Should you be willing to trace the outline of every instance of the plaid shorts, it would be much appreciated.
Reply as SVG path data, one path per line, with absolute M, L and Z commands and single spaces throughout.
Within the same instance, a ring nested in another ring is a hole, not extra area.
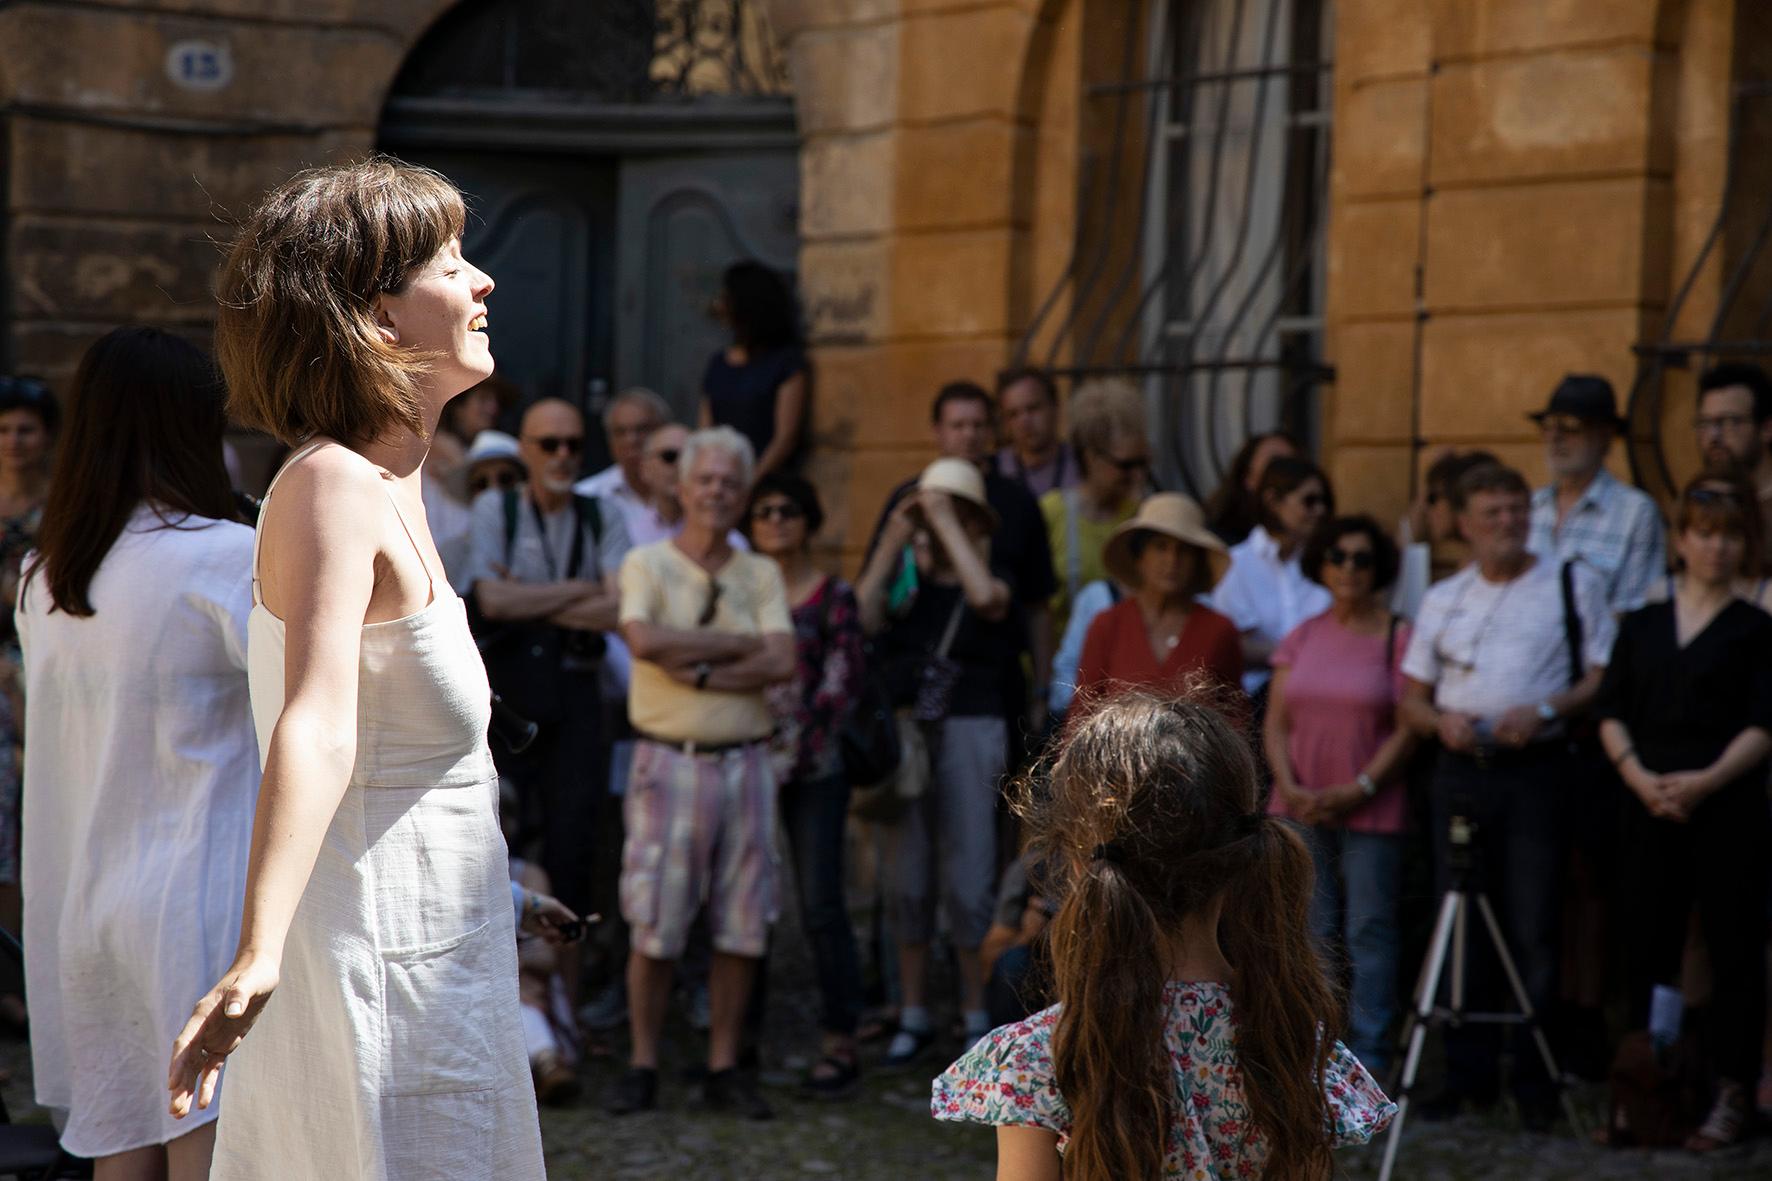
M 768 764 L 766 744 L 759 742 L 713 754 L 688 755 L 678 748 L 642 739 L 637 742 L 623 806 L 626 834 L 620 890 L 622 914 L 630 926 L 632 949 L 652 959 L 675 960 L 683 953 L 695 915 L 705 906 L 715 951 L 759 958 L 765 951 L 767 931 L 778 915 L 780 869 L 775 840 L 777 785 Z

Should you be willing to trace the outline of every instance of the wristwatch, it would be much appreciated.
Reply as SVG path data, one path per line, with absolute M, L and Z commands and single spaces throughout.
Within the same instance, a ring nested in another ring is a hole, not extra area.
M 695 666 L 696 678 L 695 687 L 699 690 L 705 690 L 712 671 L 712 664 L 707 661 L 702 661 Z
M 1537 717 L 1544 723 L 1549 723 L 1557 721 L 1559 717 L 1558 711 L 1549 700 L 1539 702 L 1536 708 Z
M 1366 798 L 1370 799 L 1374 797 L 1378 790 L 1378 785 L 1371 775 L 1363 771 L 1356 776 L 1355 781 Z

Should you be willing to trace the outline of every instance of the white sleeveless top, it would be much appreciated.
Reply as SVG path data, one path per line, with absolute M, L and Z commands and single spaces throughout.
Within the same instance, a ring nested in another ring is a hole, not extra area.
M 402 1181 L 447 1177 L 543 1178 L 537 1115 L 521 1024 L 506 847 L 498 823 L 496 777 L 486 739 L 491 694 L 461 601 L 428 564 L 390 490 L 390 502 L 431 580 L 430 603 L 408 617 L 362 626 L 359 665 L 357 745 L 354 769 L 290 928 L 278 990 L 224 1072 L 228 1091 L 211 1177 L 216 1181 L 256 1179 Z M 255 545 L 248 656 L 252 704 L 264 759 L 284 703 L 284 626 L 259 596 Z M 284 466 L 286 470 L 324 443 L 303 448 Z

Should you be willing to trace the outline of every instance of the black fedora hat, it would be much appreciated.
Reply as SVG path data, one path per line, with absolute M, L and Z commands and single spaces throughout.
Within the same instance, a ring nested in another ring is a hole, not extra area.
M 1627 425 L 1626 420 L 1618 413 L 1615 393 L 1611 383 L 1604 377 L 1588 374 L 1570 374 L 1565 376 L 1554 390 L 1546 407 L 1529 415 L 1533 421 L 1538 422 L 1551 415 L 1567 415 L 1589 422 L 1602 422 L 1622 431 Z

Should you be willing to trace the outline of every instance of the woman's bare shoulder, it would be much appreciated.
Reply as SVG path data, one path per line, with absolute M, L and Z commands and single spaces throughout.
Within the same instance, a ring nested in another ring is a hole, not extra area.
M 325 440 L 296 457 L 278 476 L 272 501 L 285 497 L 307 501 L 317 507 L 323 507 L 329 503 L 358 504 L 366 496 L 381 495 L 382 469 L 357 452 L 337 442 Z

